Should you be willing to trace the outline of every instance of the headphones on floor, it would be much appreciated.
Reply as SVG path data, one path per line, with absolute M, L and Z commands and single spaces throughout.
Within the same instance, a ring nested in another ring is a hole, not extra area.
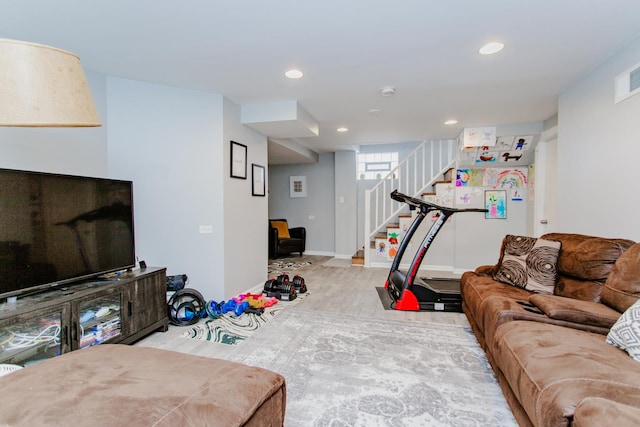
M 169 321 L 173 324 L 179 326 L 187 326 L 192 325 L 198 322 L 205 311 L 206 302 L 200 292 L 194 289 L 188 288 L 184 288 L 175 292 L 170 298 L 168 302 L 168 311 Z

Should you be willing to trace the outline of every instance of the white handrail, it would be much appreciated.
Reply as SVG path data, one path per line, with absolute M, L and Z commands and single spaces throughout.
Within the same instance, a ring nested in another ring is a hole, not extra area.
M 364 235 L 365 239 L 365 266 L 370 266 L 368 252 L 367 243 L 406 207 L 388 196 L 395 188 L 401 193 L 415 197 L 422 198 L 422 193 L 444 175 L 447 171 L 455 166 L 455 140 L 449 139 L 447 140 L 425 141 L 413 151 L 371 189 L 365 192 L 365 217 L 364 221 L 365 231 Z

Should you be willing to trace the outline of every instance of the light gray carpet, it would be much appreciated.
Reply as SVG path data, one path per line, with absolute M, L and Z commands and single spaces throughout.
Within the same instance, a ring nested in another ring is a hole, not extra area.
M 252 336 L 252 346 L 238 346 L 226 358 L 251 365 L 260 366 L 283 374 L 287 382 L 286 425 L 296 426 L 510 426 L 516 424 L 484 355 L 471 331 L 467 327 L 446 325 L 377 320 L 353 316 L 302 310 L 298 306 L 284 311 Z

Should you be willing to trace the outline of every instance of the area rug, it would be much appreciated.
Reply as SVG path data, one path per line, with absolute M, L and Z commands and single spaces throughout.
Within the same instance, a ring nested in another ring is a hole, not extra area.
M 281 274 L 285 273 L 289 275 L 300 268 L 311 265 L 311 262 L 299 262 L 287 260 L 280 260 L 276 261 L 272 261 L 268 266 L 268 278 L 274 278 Z
M 238 347 L 225 357 L 231 360 L 276 371 L 285 376 L 287 383 L 286 425 L 307 426 L 517 426 L 486 359 L 469 327 L 371 319 L 331 313 L 307 311 L 297 307 L 284 312 L 251 338 L 252 346 Z
M 200 322 L 182 334 L 182 337 L 208 341 L 216 343 L 231 345 L 237 345 L 250 337 L 257 330 L 272 319 L 284 309 L 294 306 L 299 302 L 307 297 L 311 293 L 307 292 L 303 294 L 298 294 L 295 300 L 291 301 L 280 301 L 276 304 L 270 307 L 266 308 L 262 314 L 244 313 L 238 317 L 233 314 L 226 313 L 215 319 L 209 318 Z

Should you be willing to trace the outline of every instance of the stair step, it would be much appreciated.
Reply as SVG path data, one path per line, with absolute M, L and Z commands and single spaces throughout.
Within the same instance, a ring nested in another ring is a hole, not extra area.
M 400 227 L 399 223 L 394 223 L 390 224 L 387 224 L 386 228 L 388 229 L 391 228 L 398 228 Z
M 400 218 L 410 218 L 413 216 L 410 214 L 401 214 L 397 216 Z
M 352 265 L 364 265 L 364 250 L 359 250 L 352 256 L 351 261 L 352 259 Z

